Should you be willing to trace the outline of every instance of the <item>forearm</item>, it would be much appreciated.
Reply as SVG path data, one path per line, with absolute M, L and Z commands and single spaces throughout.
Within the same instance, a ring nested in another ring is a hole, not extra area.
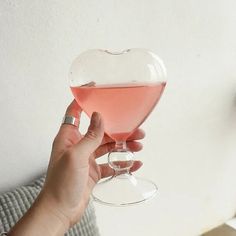
M 69 224 L 67 224 L 66 220 L 63 219 L 63 216 L 61 216 L 57 213 L 56 215 L 55 210 L 55 209 L 46 202 L 40 195 L 35 201 L 33 205 L 31 207 L 27 212 L 12 229 L 9 234 L 11 236 L 33 236 L 31 235 L 38 236 L 44 235 L 51 236 L 59 236 L 64 235 L 68 228 L 69 228 Z

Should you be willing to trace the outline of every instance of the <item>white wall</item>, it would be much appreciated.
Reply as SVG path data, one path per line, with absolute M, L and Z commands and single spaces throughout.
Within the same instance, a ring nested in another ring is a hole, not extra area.
M 219 224 L 234 215 L 236 208 L 236 157 L 236 45 L 236 1 L 232 0 L 180 0 L 151 0 L 101 1 L 89 0 L 69 1 L 1 0 L 0 5 L 0 99 L 1 113 L 0 117 L 1 131 L 0 148 L 1 152 L 0 161 L 1 171 L 0 186 L 2 192 L 25 182 L 43 172 L 47 165 L 52 140 L 57 131 L 66 106 L 72 98 L 68 88 L 67 75 L 71 61 L 81 52 L 90 48 L 122 49 L 133 47 L 149 48 L 156 52 L 164 61 L 168 70 L 169 82 L 158 108 L 152 114 L 144 126 L 148 137 L 144 140 L 145 148 L 142 153 L 144 166 L 139 175 L 153 179 L 160 188 L 158 197 L 147 204 L 129 208 L 110 208 L 96 205 L 99 225 L 103 236 L 134 235 L 195 236 Z

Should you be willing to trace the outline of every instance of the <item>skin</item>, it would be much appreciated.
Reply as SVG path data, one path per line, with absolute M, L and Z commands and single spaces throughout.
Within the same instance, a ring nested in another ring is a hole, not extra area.
M 110 168 L 108 164 L 97 164 L 96 159 L 107 153 L 114 148 L 115 144 L 113 140 L 104 134 L 104 125 L 103 120 L 99 113 L 92 114 L 90 125 L 87 132 L 84 136 L 80 133 L 78 128 L 74 126 L 66 124 L 61 125 L 58 133 L 53 143 L 52 150 L 47 172 L 45 183 L 39 195 L 31 207 L 15 226 L 14 226 L 9 234 L 11 236 L 36 236 L 41 235 L 56 236 L 63 235 L 72 226 L 80 220 L 88 204 L 91 193 L 96 183 L 102 178 L 113 175 L 114 171 Z M 145 134 L 142 130 L 138 129 L 128 139 L 127 144 L 128 148 L 133 152 L 141 151 L 142 147 L 141 143 L 134 141 L 144 138 Z M 80 117 L 81 109 L 74 100 L 66 110 L 66 115 L 71 115 L 76 117 Z M 139 161 L 135 161 L 130 171 L 135 171 L 141 167 L 142 163 Z

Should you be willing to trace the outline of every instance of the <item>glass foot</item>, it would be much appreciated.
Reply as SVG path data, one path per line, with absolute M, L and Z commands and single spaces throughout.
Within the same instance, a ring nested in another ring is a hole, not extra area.
M 141 178 L 135 177 L 131 174 L 126 173 L 115 176 L 111 177 L 105 180 L 101 180 L 94 188 L 92 195 L 94 200 L 102 204 L 113 206 L 125 206 L 132 205 L 144 202 L 154 197 L 157 193 L 158 188 L 157 188 L 156 184 L 148 180 Z

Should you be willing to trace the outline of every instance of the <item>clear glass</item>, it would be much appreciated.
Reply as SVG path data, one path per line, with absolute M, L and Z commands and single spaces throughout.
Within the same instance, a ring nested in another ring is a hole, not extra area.
M 71 90 L 76 100 L 82 108 L 85 113 L 90 117 L 94 111 L 99 112 L 103 117 L 105 124 L 105 131 L 116 143 L 115 148 L 108 155 L 108 161 L 109 165 L 114 171 L 114 175 L 98 182 L 93 191 L 93 197 L 96 201 L 107 205 L 118 206 L 127 206 L 143 202 L 155 196 L 158 189 L 155 183 L 146 179 L 136 177 L 130 171 L 132 167 L 134 159 L 134 155 L 127 147 L 126 142 L 129 137 L 146 119 L 160 99 L 166 85 L 166 72 L 165 67 L 161 59 L 151 51 L 144 49 L 135 49 L 122 50 L 122 52 L 111 52 L 107 50 L 95 49 L 86 51 L 78 56 L 72 64 L 69 76 Z M 148 162 L 148 157 L 144 159 Z

